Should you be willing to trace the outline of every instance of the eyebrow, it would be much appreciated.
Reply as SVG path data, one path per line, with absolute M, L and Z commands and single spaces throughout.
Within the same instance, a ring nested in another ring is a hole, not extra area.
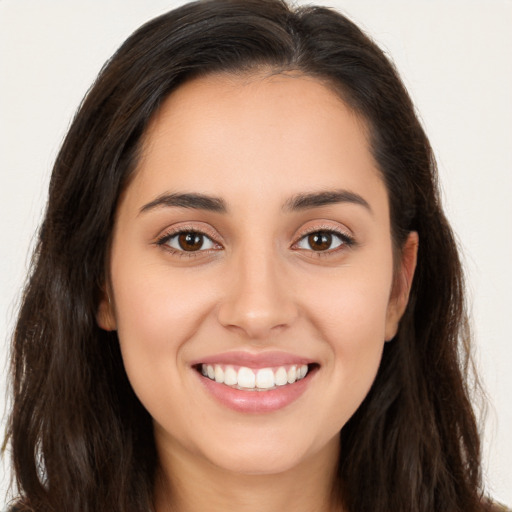
M 227 213 L 227 208 L 225 202 L 219 198 L 198 193 L 173 193 L 171 194 L 164 194 L 158 197 L 154 200 L 146 204 L 140 209 L 140 213 L 143 213 L 159 207 L 177 207 L 204 210 L 219 213 Z
M 327 191 L 298 194 L 287 200 L 283 208 L 286 211 L 298 211 L 341 203 L 350 203 L 362 206 L 371 213 L 373 213 L 369 203 L 360 195 L 347 190 L 336 190 L 332 191 Z
M 345 203 L 350 203 L 359 205 L 365 208 L 371 213 L 373 213 L 369 203 L 360 195 L 347 190 L 335 190 L 333 191 L 326 191 L 306 193 L 301 193 L 294 196 L 287 200 L 283 206 L 283 211 L 300 211 L 313 208 L 317 208 L 334 204 Z M 146 204 L 140 209 L 140 214 L 161 207 L 176 207 L 205 210 L 217 213 L 227 213 L 228 209 L 224 200 L 220 198 L 198 193 L 166 193 Z

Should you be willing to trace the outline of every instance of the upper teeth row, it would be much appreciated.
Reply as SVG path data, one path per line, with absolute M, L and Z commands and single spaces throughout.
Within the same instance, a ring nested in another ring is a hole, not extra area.
M 231 366 L 212 365 L 202 364 L 201 370 L 203 375 L 219 383 L 246 389 L 270 389 L 275 387 L 293 383 L 305 377 L 308 371 L 308 365 L 292 365 L 287 368 L 283 367 L 274 368 L 263 368 L 256 370 L 246 367 L 241 367 L 237 370 Z

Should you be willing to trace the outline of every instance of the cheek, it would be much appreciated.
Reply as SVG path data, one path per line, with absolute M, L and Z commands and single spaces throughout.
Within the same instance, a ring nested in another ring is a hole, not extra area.
M 130 382 L 141 400 L 145 403 L 142 395 L 146 394 L 149 400 L 153 399 L 154 390 L 173 386 L 183 370 L 179 364 L 183 348 L 194 335 L 202 321 L 211 309 L 213 295 L 211 289 L 198 286 L 201 281 L 187 279 L 186 275 L 173 273 L 159 265 L 150 265 L 146 266 L 125 259 L 119 262 L 112 270 L 112 284 L 114 292 L 117 329 L 124 363 Z
M 119 265 L 113 272 L 112 278 L 116 305 L 116 317 L 120 336 L 135 337 L 162 349 L 169 346 L 171 342 L 189 337 L 198 324 L 198 320 L 207 313 L 213 294 L 206 286 L 200 286 L 201 280 L 197 275 L 192 278 L 185 273 L 170 272 L 168 268 L 158 265 L 144 267 L 136 266 L 137 271 L 132 273 L 130 262 L 126 261 Z
M 391 284 L 391 273 L 369 274 L 365 277 L 347 272 L 323 283 L 319 280 L 315 291 L 303 299 L 308 302 L 310 319 L 328 349 L 326 358 L 322 362 L 330 383 L 326 397 L 332 405 L 324 411 L 324 421 L 329 422 L 338 428 L 344 425 L 361 404 L 372 385 L 379 367 L 385 341 L 386 313 Z M 321 414 L 320 404 L 317 412 Z
M 359 272 L 354 269 L 342 269 L 336 273 L 317 280 L 315 288 L 303 295 L 303 301 L 307 302 L 312 321 L 322 333 L 324 338 L 329 340 L 333 350 L 341 352 L 356 352 L 374 344 L 380 344 L 384 341 L 387 313 L 392 277 L 392 272 L 375 272 L 363 271 Z M 308 291 L 308 286 L 302 288 Z

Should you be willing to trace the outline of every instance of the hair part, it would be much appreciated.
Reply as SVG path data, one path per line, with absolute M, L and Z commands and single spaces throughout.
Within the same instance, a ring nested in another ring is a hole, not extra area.
M 84 512 L 150 510 L 158 464 L 150 416 L 136 397 L 125 374 L 116 333 L 101 331 L 96 322 L 98 303 L 105 290 L 106 267 L 118 200 L 137 168 L 145 130 L 167 95 L 190 79 L 216 73 L 297 72 L 325 82 L 367 123 L 370 147 L 388 190 L 393 241 L 400 248 L 410 231 L 417 231 L 420 241 L 418 262 L 408 305 L 394 341 L 386 344 L 377 379 L 365 400 L 341 432 L 341 450 L 335 494 L 349 511 L 393 512 L 480 511 L 481 489 L 479 439 L 464 370 L 468 339 L 462 271 L 454 238 L 440 205 L 435 161 L 427 138 L 415 114 L 414 107 L 392 64 L 362 31 L 342 15 L 322 7 L 291 7 L 279 0 L 212 0 L 188 4 L 146 23 L 127 40 L 102 70 L 80 107 L 57 158 L 50 183 L 49 198 L 13 340 L 13 409 L 9 425 L 13 462 L 22 510 Z

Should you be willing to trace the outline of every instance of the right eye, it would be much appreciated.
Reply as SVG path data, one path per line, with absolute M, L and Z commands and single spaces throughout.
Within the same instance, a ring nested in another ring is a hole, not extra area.
M 217 245 L 211 238 L 203 233 L 196 231 L 180 231 L 170 234 L 164 235 L 157 243 L 162 246 L 166 246 L 175 251 L 182 252 L 189 252 L 187 253 L 205 251 L 217 248 Z

